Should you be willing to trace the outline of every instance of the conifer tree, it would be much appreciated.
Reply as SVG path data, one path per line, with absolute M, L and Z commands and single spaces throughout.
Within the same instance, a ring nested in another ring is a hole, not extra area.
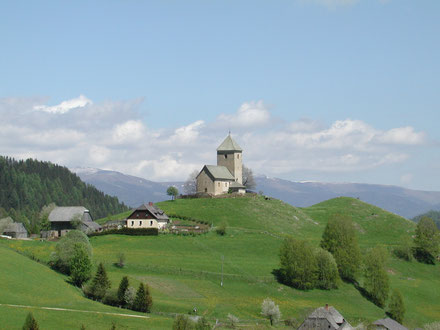
M 22 328 L 24 330 L 39 330 L 39 328 L 38 324 L 33 315 L 32 312 L 29 312 L 27 316 L 24 324 Z
M 96 274 L 92 282 L 91 290 L 92 294 L 95 298 L 95 299 L 100 300 L 105 296 L 107 289 L 109 289 L 111 285 L 111 284 L 107 276 L 106 271 L 102 263 L 100 263 L 97 270 Z
M 133 309 L 137 311 L 144 312 L 149 312 L 151 311 L 152 303 L 152 299 L 150 294 L 148 285 L 144 285 L 143 283 L 140 283 L 133 305 Z
M 126 276 L 124 276 L 121 280 L 121 282 L 120 282 L 117 294 L 118 300 L 120 304 L 120 305 L 124 305 L 128 302 L 125 301 L 125 295 L 129 285 L 128 277 Z
M 403 300 L 403 298 L 399 290 L 395 289 L 394 289 L 390 298 L 390 301 L 388 305 L 388 309 L 387 313 L 391 318 L 400 323 L 402 323 L 404 318 L 405 312 L 406 312 Z

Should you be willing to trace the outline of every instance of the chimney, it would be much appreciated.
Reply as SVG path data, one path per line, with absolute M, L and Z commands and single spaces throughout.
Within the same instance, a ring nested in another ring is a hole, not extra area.
M 325 306 L 325 310 L 328 311 L 329 310 L 329 306 L 327 303 Z
M 153 206 L 153 202 L 149 202 L 148 206 L 149 204 L 149 206 Z

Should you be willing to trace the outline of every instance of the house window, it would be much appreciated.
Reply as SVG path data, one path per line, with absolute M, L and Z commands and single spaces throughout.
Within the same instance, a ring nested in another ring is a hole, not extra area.
M 153 224 L 153 221 L 150 221 L 150 226 L 154 225 Z
M 131 221 L 131 226 L 134 226 L 134 221 Z
M 140 221 L 139 224 L 139 226 L 142 226 L 142 221 Z

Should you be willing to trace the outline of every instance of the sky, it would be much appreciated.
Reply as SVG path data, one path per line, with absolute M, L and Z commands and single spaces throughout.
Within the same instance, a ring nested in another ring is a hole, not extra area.
M 114 170 L 156 181 L 185 180 L 192 171 L 216 162 L 216 149 L 229 132 L 242 147 L 244 163 L 257 174 L 297 181 L 350 182 L 397 185 L 415 189 L 440 191 L 440 39 L 439 0 L 382 0 L 178 1 L 109 0 L 105 1 L 2 1 L 0 6 L 0 155 L 22 159 L 31 157 L 72 167 L 88 167 Z

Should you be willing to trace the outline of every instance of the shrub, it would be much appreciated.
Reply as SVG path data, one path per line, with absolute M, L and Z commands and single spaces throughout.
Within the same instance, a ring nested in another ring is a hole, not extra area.
M 102 302 L 107 305 L 114 306 L 120 306 L 120 304 L 117 293 L 115 290 L 108 290 L 103 298 Z
M 210 330 L 211 328 L 210 324 L 209 323 L 204 316 L 203 316 L 199 318 L 195 325 L 195 330 Z
M 193 329 L 193 324 L 186 315 L 177 315 L 174 321 L 172 329 L 175 330 L 188 330 Z
M 274 303 L 271 299 L 267 298 L 263 301 L 262 305 L 261 310 L 262 308 L 261 314 L 265 317 L 269 319 L 270 321 L 271 326 L 278 322 L 279 321 L 281 317 L 281 313 L 279 309 L 279 306 Z
M 403 245 L 398 246 L 393 249 L 393 254 L 398 258 L 406 261 L 410 261 L 414 260 L 414 256 L 413 255 L 414 251 L 413 250 L 410 246 L 406 244 L 401 244 Z
M 92 248 L 89 241 L 87 236 L 83 232 L 76 230 L 72 230 L 62 237 L 55 247 L 55 252 L 52 256 L 51 264 L 53 268 L 54 268 L 65 274 L 70 275 L 72 258 L 74 254 L 75 245 L 78 244 L 83 245 L 90 259 L 92 255 Z
M 229 320 L 229 325 L 233 328 L 237 327 L 236 326 L 239 322 L 239 321 L 238 317 L 234 316 L 234 315 L 229 313 L 227 316 L 228 322 Z
M 222 222 L 216 229 L 216 233 L 219 235 L 224 236 L 226 233 L 227 226 L 225 222 Z

